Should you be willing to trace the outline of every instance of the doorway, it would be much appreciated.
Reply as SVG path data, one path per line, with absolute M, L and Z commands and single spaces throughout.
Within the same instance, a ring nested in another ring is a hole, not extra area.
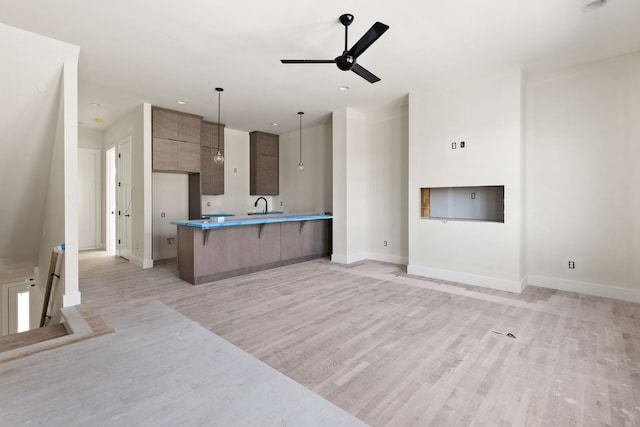
M 132 201 L 135 188 L 131 184 L 131 137 L 127 137 L 116 144 L 116 156 L 115 160 L 116 168 L 116 183 L 115 187 L 116 203 L 116 217 L 115 221 L 116 235 L 116 255 L 129 260 L 131 256 L 131 247 L 132 237 L 131 233 L 132 209 Z
M 112 147 L 106 151 L 106 204 L 106 210 L 105 214 L 106 222 L 106 228 L 105 232 L 106 236 L 105 250 L 111 253 L 115 253 L 116 249 L 116 217 L 115 213 L 117 209 L 116 200 L 116 188 L 117 183 L 116 176 L 116 147 Z

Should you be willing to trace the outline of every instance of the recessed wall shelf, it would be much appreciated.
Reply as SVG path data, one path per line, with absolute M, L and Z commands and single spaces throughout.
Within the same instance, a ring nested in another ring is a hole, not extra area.
M 476 186 L 472 187 L 441 187 L 421 188 L 421 217 L 425 219 L 496 222 L 504 223 L 504 186 Z

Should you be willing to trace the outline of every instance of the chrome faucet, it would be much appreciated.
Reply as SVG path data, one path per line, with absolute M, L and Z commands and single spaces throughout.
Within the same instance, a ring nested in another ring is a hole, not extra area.
M 257 207 L 258 203 L 261 199 L 264 200 L 265 204 L 265 208 L 263 213 L 266 214 L 268 213 L 268 204 L 267 200 L 263 197 L 261 196 L 255 201 L 254 206 L 255 207 Z

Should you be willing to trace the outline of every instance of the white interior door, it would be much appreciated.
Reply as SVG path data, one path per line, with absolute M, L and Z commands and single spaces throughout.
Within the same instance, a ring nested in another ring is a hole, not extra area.
M 129 259 L 131 255 L 131 229 L 133 188 L 131 185 L 131 143 L 130 136 L 121 141 L 116 146 L 116 179 L 117 183 L 116 192 L 116 219 L 116 254 L 124 258 Z
M 80 148 L 78 155 L 79 191 L 79 250 L 98 248 L 99 237 L 100 190 L 101 165 L 100 160 L 101 154 L 100 150 L 92 149 Z
M 106 210 L 105 214 L 106 222 L 106 240 L 105 249 L 109 252 L 115 252 L 116 248 L 116 216 L 117 206 L 116 197 L 117 189 L 116 166 L 116 148 L 114 147 L 106 151 L 106 172 L 105 176 L 106 186 Z

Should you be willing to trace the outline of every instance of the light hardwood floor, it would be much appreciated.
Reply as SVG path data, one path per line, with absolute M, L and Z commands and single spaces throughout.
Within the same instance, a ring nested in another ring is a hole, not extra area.
M 345 267 L 322 259 L 193 287 L 177 277 L 174 263 L 166 263 L 147 270 L 100 252 L 81 253 L 80 287 L 83 302 L 78 311 L 97 322 L 110 316 L 99 308 L 115 303 L 149 299 L 158 300 L 254 356 L 372 426 L 495 426 L 640 425 L 640 305 L 636 304 L 528 286 L 522 296 L 409 276 L 400 266 L 367 261 Z M 491 331 L 511 332 L 515 339 Z

